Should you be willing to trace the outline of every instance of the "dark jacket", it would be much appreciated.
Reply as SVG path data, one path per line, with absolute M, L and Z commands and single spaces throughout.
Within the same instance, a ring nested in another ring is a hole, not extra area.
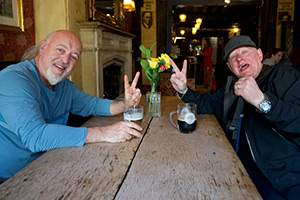
M 223 129 L 230 140 L 234 129 L 229 128 L 231 124 L 238 126 L 238 120 L 234 120 L 235 113 L 240 112 L 244 115 L 243 120 L 243 131 L 246 135 L 253 158 L 258 168 L 270 182 L 276 190 L 289 199 L 297 199 L 300 195 L 300 75 L 296 70 L 292 68 L 290 62 L 286 62 L 275 66 L 271 69 L 263 70 L 256 80 L 260 88 L 268 97 L 272 106 L 271 111 L 266 114 L 259 113 L 255 107 L 242 100 L 244 105 L 240 111 L 237 108 L 238 99 L 241 98 L 234 95 L 233 87 L 235 80 L 227 83 L 227 91 L 225 86 L 218 90 L 201 95 L 189 89 L 182 99 L 185 102 L 192 102 L 197 104 L 198 113 L 209 114 L 213 113 L 218 116 L 223 116 Z

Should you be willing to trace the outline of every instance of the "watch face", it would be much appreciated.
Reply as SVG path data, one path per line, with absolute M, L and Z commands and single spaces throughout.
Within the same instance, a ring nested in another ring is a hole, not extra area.
M 270 111 L 271 107 L 271 103 L 270 102 L 265 100 L 266 101 L 264 101 L 260 104 L 260 108 L 262 112 L 266 113 Z

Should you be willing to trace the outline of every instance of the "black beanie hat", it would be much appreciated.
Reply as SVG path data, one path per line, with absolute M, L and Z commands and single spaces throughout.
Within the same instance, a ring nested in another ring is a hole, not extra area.
M 228 42 L 225 47 L 225 53 L 224 57 L 223 57 L 226 62 L 231 52 L 240 47 L 248 46 L 257 48 L 255 43 L 251 40 L 249 36 L 241 35 L 239 36 L 233 36 Z

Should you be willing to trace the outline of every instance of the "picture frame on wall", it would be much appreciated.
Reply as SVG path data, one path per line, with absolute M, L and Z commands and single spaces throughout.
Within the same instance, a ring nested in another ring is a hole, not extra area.
M 0 0 L 0 32 L 14 32 L 18 33 L 19 32 L 24 32 L 24 28 L 23 9 L 22 0 Z

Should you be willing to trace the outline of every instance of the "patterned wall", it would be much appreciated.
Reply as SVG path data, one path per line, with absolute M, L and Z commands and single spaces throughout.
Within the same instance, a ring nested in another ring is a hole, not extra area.
M 22 33 L 12 33 L 4 32 L 0 30 L 0 61 L 19 61 L 21 58 L 25 50 L 29 47 L 34 45 L 35 43 L 35 36 L 34 19 L 33 0 L 23 0 L 23 9 L 24 25 L 25 31 Z

